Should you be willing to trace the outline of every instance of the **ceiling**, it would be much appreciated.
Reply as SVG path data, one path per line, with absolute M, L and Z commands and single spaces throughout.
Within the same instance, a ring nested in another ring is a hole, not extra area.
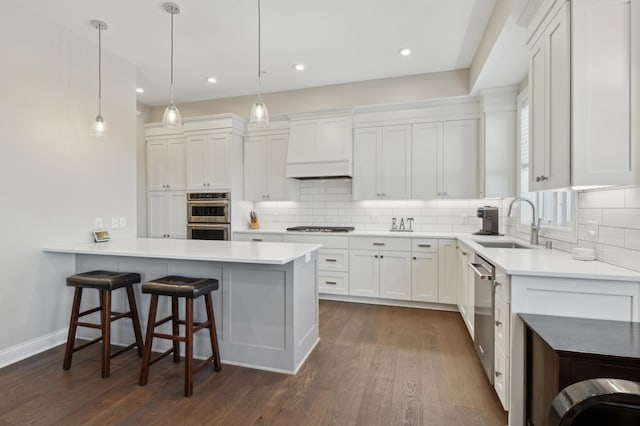
M 492 0 L 262 0 L 262 89 L 264 93 L 360 81 L 469 68 L 496 1 Z M 254 94 L 256 90 L 257 64 L 257 0 L 175 0 L 182 10 L 174 17 L 175 41 L 175 99 L 176 103 Z M 97 31 L 88 23 L 92 19 L 101 19 L 109 25 L 102 38 L 104 48 L 124 58 L 138 67 L 138 85 L 146 91 L 138 96 L 139 102 L 149 105 L 162 105 L 169 100 L 170 15 L 163 10 L 163 0 L 22 0 L 18 3 L 43 15 L 80 36 L 97 44 Z M 398 50 L 407 46 L 413 51 L 410 56 L 399 56 Z M 301 73 L 292 69 L 294 63 L 303 63 L 307 68 Z M 214 76 L 218 82 L 212 85 L 206 81 L 206 76 Z

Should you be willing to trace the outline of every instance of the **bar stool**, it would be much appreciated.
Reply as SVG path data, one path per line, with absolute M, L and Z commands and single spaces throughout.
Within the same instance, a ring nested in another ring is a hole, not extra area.
M 133 285 L 142 281 L 139 273 L 115 272 L 97 270 L 73 275 L 67 278 L 67 286 L 75 287 L 74 297 L 63 367 L 67 371 L 71 366 L 73 353 L 96 343 L 102 340 L 102 377 L 107 378 L 110 374 L 110 359 L 136 346 L 140 357 L 142 354 L 143 345 L 140 325 L 136 303 L 133 291 Z M 110 350 L 111 323 L 122 318 L 131 318 L 136 341 L 128 346 L 112 354 Z M 120 288 L 126 288 L 130 311 L 123 313 L 111 311 L 112 291 Z M 87 288 L 99 290 L 100 306 L 81 312 L 80 308 L 83 290 Z M 101 330 L 101 336 L 75 348 L 76 331 L 78 326 L 99 329 Z M 78 321 L 81 317 L 100 311 L 100 324 Z
M 219 288 L 218 279 L 204 279 L 179 276 L 167 276 L 152 281 L 146 282 L 142 285 L 142 292 L 151 294 L 151 298 L 145 343 L 140 378 L 140 386 L 146 385 L 150 366 L 172 353 L 174 362 L 180 362 L 180 342 L 185 342 L 185 370 L 184 393 L 187 398 L 193 394 L 193 376 L 213 360 L 214 371 L 221 371 L 221 364 L 217 338 L 211 293 Z M 212 351 L 212 355 L 194 368 L 193 363 L 193 334 L 204 328 L 208 328 Z M 172 303 L 172 314 L 156 322 L 158 296 L 170 296 Z M 193 301 L 201 296 L 204 296 L 207 317 L 207 321 L 201 323 L 193 321 Z M 151 352 L 154 337 L 173 341 L 172 347 L 151 361 Z M 155 333 L 155 327 L 172 320 L 172 335 L 160 333 Z M 178 298 L 185 298 L 185 320 L 179 320 L 178 303 Z M 179 324 L 185 325 L 185 337 L 179 335 Z

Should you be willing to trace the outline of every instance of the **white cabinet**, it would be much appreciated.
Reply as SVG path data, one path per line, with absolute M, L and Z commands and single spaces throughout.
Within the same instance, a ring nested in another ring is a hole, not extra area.
M 406 300 L 411 300 L 411 239 L 396 238 L 352 237 L 350 242 L 349 277 L 350 295 Z
M 184 191 L 148 191 L 148 236 L 151 238 L 171 238 L 182 239 L 186 238 L 187 217 L 186 216 L 186 196 Z
M 571 140 L 570 89 L 570 28 L 569 3 L 564 3 L 551 18 L 534 36 L 529 46 L 529 121 L 529 158 L 530 164 L 529 189 L 535 191 L 563 188 L 570 185 L 570 150 Z
M 438 290 L 438 303 L 456 304 L 458 299 L 457 261 L 457 254 L 456 250 L 457 244 L 456 240 L 447 240 L 443 239 L 438 241 L 438 255 L 439 267 Z
M 283 235 L 279 234 L 272 234 L 252 232 L 245 232 L 247 233 L 239 232 L 233 232 L 233 241 L 242 241 L 265 242 L 283 242 Z
M 190 190 L 221 190 L 230 188 L 230 168 L 234 166 L 229 162 L 230 154 L 230 135 L 226 134 L 213 134 L 211 135 L 196 135 L 187 137 L 187 188 Z
M 411 150 L 411 198 L 416 199 L 451 198 L 475 198 L 477 194 L 477 119 L 417 124 L 412 125 Z
M 474 260 L 475 253 L 464 245 L 460 243 L 457 244 L 458 282 L 459 287 L 458 304 L 459 310 L 472 339 L 474 338 L 474 318 L 475 310 L 474 299 L 475 295 L 474 288 L 474 275 L 468 264 Z
M 150 191 L 185 190 L 186 169 L 185 147 L 185 137 L 172 136 L 147 138 L 147 189 Z
M 374 199 L 408 199 L 411 195 L 411 126 L 405 125 L 355 129 L 354 135 L 354 165 L 353 188 L 353 199 L 359 200 Z
M 351 116 L 339 115 L 320 117 L 292 117 L 290 124 L 290 136 L 287 155 L 287 165 L 286 176 L 291 177 L 302 178 L 306 177 L 339 176 L 352 176 L 352 157 L 353 153 L 352 140 L 352 121 Z
M 640 181 L 640 30 L 640 3 L 635 0 L 583 0 L 571 2 L 571 18 L 572 120 L 572 156 L 572 184 L 578 186 L 605 185 L 637 185 Z
M 412 300 L 417 301 L 436 303 L 438 302 L 438 240 L 428 239 L 420 239 L 414 238 L 412 241 L 412 274 L 411 278 L 412 288 Z
M 496 267 L 495 274 L 494 315 L 495 324 L 494 333 L 494 366 L 495 372 L 494 387 L 499 398 L 505 410 L 509 410 L 510 357 L 510 318 L 511 314 L 510 303 L 510 280 L 508 275 L 498 267 Z
M 246 137 L 244 142 L 245 146 L 244 169 L 245 173 L 245 201 L 268 201 L 297 200 L 299 196 L 299 182 L 286 176 L 286 160 L 289 137 L 288 132 L 283 134 L 261 135 L 250 136 Z

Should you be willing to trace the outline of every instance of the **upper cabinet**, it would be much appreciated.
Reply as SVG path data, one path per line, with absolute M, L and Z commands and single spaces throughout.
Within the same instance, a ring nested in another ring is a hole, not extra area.
M 318 117 L 312 117 L 305 115 L 291 117 L 290 128 L 290 136 L 288 148 L 286 173 L 288 177 L 298 178 L 321 177 L 335 177 L 352 176 L 352 120 L 350 115 L 334 115 Z
M 411 126 L 407 125 L 355 129 L 354 134 L 354 160 L 353 199 L 357 200 L 378 199 L 407 199 L 411 197 Z
M 411 169 L 412 173 L 412 199 L 453 198 L 477 198 L 477 147 L 478 141 L 477 120 L 470 119 L 418 124 L 413 124 L 412 129 Z
M 242 135 L 244 131 L 244 121 L 233 114 L 222 114 L 185 120 L 184 127 L 186 139 L 187 190 L 196 191 L 209 191 L 232 190 L 241 199 L 243 175 L 242 170 L 242 160 L 243 156 Z
M 289 140 L 288 125 L 274 129 L 270 126 L 265 130 L 250 132 L 244 141 L 245 201 L 270 201 L 297 200 L 299 196 L 299 184 L 297 180 L 286 177 L 286 159 Z
M 185 190 L 186 176 L 185 143 L 185 137 L 175 135 L 149 137 L 147 140 L 147 187 L 149 191 Z
M 640 104 L 640 33 L 637 29 L 640 24 L 640 4 L 632 0 L 586 0 L 567 2 L 560 0 L 545 0 L 529 26 L 530 162 L 530 189 L 535 190 L 548 190 L 572 187 L 640 184 L 640 157 L 638 108 Z

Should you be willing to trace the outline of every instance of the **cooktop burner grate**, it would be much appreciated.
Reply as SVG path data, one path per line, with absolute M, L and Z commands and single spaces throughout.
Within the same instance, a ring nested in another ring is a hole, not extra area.
M 298 232 L 325 232 L 332 233 L 349 232 L 354 231 L 354 227 L 330 226 L 296 226 L 294 227 L 290 227 L 286 229 L 287 231 Z

